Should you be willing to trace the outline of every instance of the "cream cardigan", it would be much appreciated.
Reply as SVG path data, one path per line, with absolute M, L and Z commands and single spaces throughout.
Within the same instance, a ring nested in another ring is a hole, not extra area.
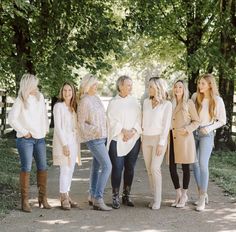
M 53 147 L 53 164 L 56 165 L 60 165 L 67 164 L 68 162 L 68 157 L 66 157 L 63 153 L 63 146 L 65 145 L 76 146 L 78 153 L 76 162 L 80 165 L 81 165 L 80 145 L 79 140 L 77 124 L 77 119 L 76 114 L 75 112 L 71 113 L 68 108 L 64 102 L 59 102 L 61 103 L 56 103 L 53 109 L 54 121 Z M 75 138 L 76 143 L 75 144 L 71 144 L 71 138 Z

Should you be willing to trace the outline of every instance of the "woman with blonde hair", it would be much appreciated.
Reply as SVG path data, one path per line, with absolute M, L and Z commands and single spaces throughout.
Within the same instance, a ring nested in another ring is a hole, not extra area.
M 190 173 L 189 164 L 194 163 L 196 159 L 196 150 L 194 138 L 193 131 L 197 129 L 200 123 L 200 120 L 195 107 L 193 101 L 189 99 L 188 89 L 185 83 L 181 80 L 177 80 L 173 85 L 172 96 L 172 106 L 173 110 L 172 117 L 172 122 L 170 134 L 169 148 L 169 152 L 167 154 L 167 159 L 169 162 L 169 168 L 171 176 L 172 181 L 174 185 L 176 192 L 176 197 L 175 201 L 171 206 L 175 207 L 180 208 L 184 207 L 188 199 L 187 192 L 189 184 L 190 178 Z M 177 164 L 182 164 L 183 176 L 183 184 L 182 189 L 180 188 L 179 179 L 177 171 Z
M 205 208 L 205 204 L 208 203 L 208 197 L 207 192 L 209 177 L 209 172 L 208 167 L 209 161 L 212 151 L 214 144 L 214 130 L 226 124 L 226 115 L 225 108 L 223 100 L 219 95 L 215 79 L 212 74 L 203 74 L 198 80 L 197 88 L 197 92 L 192 96 L 193 101 L 195 102 L 196 108 L 200 118 L 200 126 L 195 134 L 195 138 L 197 153 L 197 158 L 198 162 L 194 163 L 194 174 L 198 189 L 199 195 L 199 200 L 195 203 L 197 204 L 196 211 L 203 211 Z
M 146 169 L 148 174 L 151 191 L 153 195 L 153 202 L 149 203 L 149 207 L 154 210 L 160 209 L 161 203 L 162 185 L 161 164 L 162 164 L 167 145 L 167 140 L 169 131 L 171 124 L 172 107 L 171 102 L 167 100 L 167 85 L 165 80 L 161 78 L 156 77 L 152 77 L 149 81 L 149 97 L 144 100 L 143 107 L 143 119 L 142 123 L 143 133 L 142 147 Z
M 86 74 L 83 78 L 81 82 L 80 89 L 80 97 L 77 110 L 79 133 L 81 142 L 85 142 L 88 148 L 91 151 L 93 158 L 90 174 L 89 204 L 93 204 L 93 208 L 96 210 L 108 211 L 113 208 L 107 206 L 104 202 L 104 190 L 110 174 L 111 170 L 111 163 L 106 146 L 107 137 L 106 116 L 104 107 L 100 99 L 96 94 L 97 90 L 98 81 L 96 77 L 90 74 Z M 98 171 L 101 169 L 101 172 Z
M 17 133 L 16 144 L 20 158 L 21 164 L 20 180 L 21 192 L 21 207 L 24 212 L 31 212 L 31 208 L 29 204 L 29 182 L 33 156 L 36 162 L 37 170 L 38 201 L 40 208 L 42 206 L 47 209 L 51 208 L 47 201 L 47 171 L 46 152 L 45 135 L 49 130 L 49 126 L 47 112 L 43 95 L 38 91 L 38 78 L 31 74 L 24 74 L 20 82 L 20 87 L 17 98 L 8 116 L 9 123 Z
M 76 162 L 81 166 L 80 150 L 80 146 L 78 138 L 77 117 L 76 115 L 77 107 L 76 90 L 73 84 L 66 81 L 62 86 L 60 90 L 59 99 L 55 105 L 53 109 L 54 121 L 53 149 L 53 165 L 60 165 L 60 175 L 59 182 L 61 205 L 62 209 L 66 210 L 70 210 L 72 208 L 78 207 L 78 203 L 72 200 L 69 195 L 73 173 Z

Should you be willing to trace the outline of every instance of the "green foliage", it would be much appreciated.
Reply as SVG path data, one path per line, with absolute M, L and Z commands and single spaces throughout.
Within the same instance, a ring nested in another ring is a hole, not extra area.
M 72 69 L 75 68 L 85 67 L 94 72 L 100 69 L 107 69 L 111 66 L 104 62 L 104 58 L 111 50 L 119 54 L 121 47 L 121 41 L 123 41 L 125 33 L 122 30 L 122 23 L 121 16 L 115 12 L 113 8 L 114 4 L 122 5 L 120 1 L 103 1 L 99 0 L 73 1 L 48 1 L 35 1 L 14 0 L 14 1 L 5 1 L 0 6 L 0 34 L 1 38 L 0 47 L 0 67 L 1 71 L 0 82 L 12 92 L 15 86 L 8 82 L 9 77 L 15 78 L 15 84 L 18 84 L 19 79 L 24 72 L 31 71 L 37 73 L 41 80 L 41 84 L 46 92 L 51 96 L 55 96 L 58 92 L 58 90 L 64 80 L 76 80 L 77 76 L 72 74 Z
M 218 185 L 224 188 L 225 192 L 226 192 L 233 196 L 236 196 L 236 152 L 231 152 L 221 151 L 219 152 L 214 152 L 210 160 L 210 170 L 212 178 Z

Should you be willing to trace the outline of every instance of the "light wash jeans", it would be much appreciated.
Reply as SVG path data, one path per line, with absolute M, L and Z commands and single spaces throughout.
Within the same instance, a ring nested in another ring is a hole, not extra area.
M 92 165 L 90 175 L 90 194 L 92 198 L 98 199 L 103 198 L 104 190 L 110 174 L 112 169 L 111 161 L 110 160 L 106 146 L 106 138 L 101 138 L 103 139 L 97 139 L 86 142 L 86 144 L 93 156 Z M 101 172 L 99 172 L 99 171 L 101 167 Z
M 38 171 L 43 171 L 47 169 L 46 154 L 46 148 L 45 139 L 43 138 L 39 139 L 31 138 L 27 138 L 21 137 L 23 138 L 17 138 L 16 141 L 16 145 L 20 156 L 21 164 L 21 171 L 26 172 L 30 172 L 31 170 L 33 157 L 34 157 Z
M 199 130 L 199 129 L 194 132 L 195 142 L 196 144 L 197 162 L 193 164 L 193 167 L 194 175 L 198 188 L 203 192 L 207 192 L 209 177 L 209 168 L 208 170 L 209 161 L 212 151 L 214 144 L 214 133 L 213 131 L 206 135 L 201 134 Z

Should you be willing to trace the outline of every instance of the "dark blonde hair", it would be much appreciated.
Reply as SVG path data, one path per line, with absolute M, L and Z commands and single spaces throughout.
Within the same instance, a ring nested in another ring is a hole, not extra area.
M 61 88 L 59 93 L 59 97 L 58 102 L 64 102 L 65 98 L 64 100 L 63 94 L 63 90 L 66 85 L 70 86 L 72 90 L 72 97 L 70 103 L 70 107 L 71 111 L 75 111 L 76 113 L 77 109 L 77 104 L 76 93 L 76 89 L 74 85 L 75 84 L 73 84 L 69 82 L 64 82 Z
M 207 82 L 210 88 L 210 92 L 209 107 L 209 114 L 212 120 L 214 118 L 215 114 L 216 105 L 216 101 L 215 97 L 218 96 L 219 96 L 219 94 L 215 79 L 213 75 L 211 74 L 204 74 L 198 78 L 198 84 L 200 80 L 203 79 Z M 200 93 L 198 86 L 197 89 L 196 104 L 196 108 L 199 114 L 200 110 L 201 112 L 202 106 L 202 102 L 204 98 L 204 94 L 202 93 Z
M 167 100 L 168 95 L 167 91 L 168 87 L 167 83 L 163 78 L 155 77 L 151 77 L 149 80 L 149 86 L 151 86 L 155 89 L 155 93 L 156 92 L 154 97 L 158 102 L 162 104 L 165 100 Z

